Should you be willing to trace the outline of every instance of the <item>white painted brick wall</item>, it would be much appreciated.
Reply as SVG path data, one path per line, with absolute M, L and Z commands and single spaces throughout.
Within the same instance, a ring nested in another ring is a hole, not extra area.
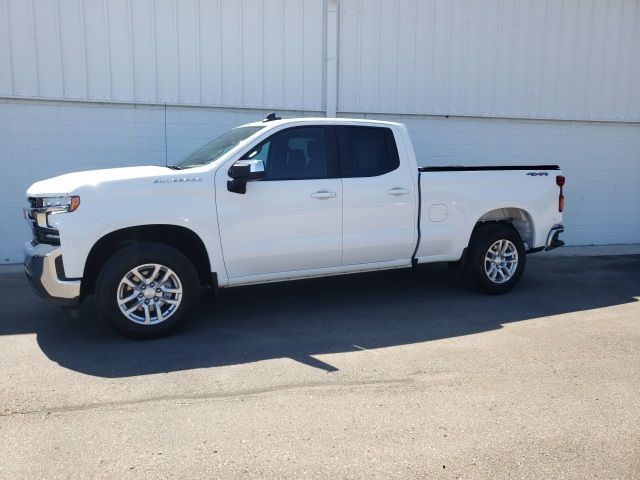
M 420 165 L 471 164 L 560 163 L 567 176 L 566 240 L 573 245 L 640 243 L 640 125 L 575 122 L 552 122 L 394 116 L 375 116 L 407 123 L 412 135 Z M 164 112 L 163 107 L 111 105 L 0 99 L 0 263 L 14 263 L 22 261 L 22 243 L 29 238 L 30 232 L 22 217 L 26 188 L 35 181 L 73 171 L 121 166 L 165 163 Z M 256 111 L 207 108 L 169 107 L 167 111 L 168 157 L 170 162 L 234 126 L 264 117 L 265 111 Z M 287 116 L 301 116 L 304 112 L 289 112 Z

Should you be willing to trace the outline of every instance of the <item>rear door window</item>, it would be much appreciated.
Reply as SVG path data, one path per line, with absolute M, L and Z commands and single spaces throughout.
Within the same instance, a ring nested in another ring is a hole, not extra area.
M 383 175 L 399 168 L 399 157 L 393 133 L 390 128 L 378 127 L 346 126 L 338 126 L 336 130 L 337 134 L 340 165 L 340 176 L 345 177 L 367 177 Z

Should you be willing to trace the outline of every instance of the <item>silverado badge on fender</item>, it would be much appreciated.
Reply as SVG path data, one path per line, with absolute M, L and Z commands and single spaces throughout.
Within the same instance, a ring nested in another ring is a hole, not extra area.
M 154 179 L 153 182 L 154 184 L 163 183 L 177 183 L 194 182 L 198 182 L 202 181 L 202 177 L 188 177 L 184 178 L 180 178 L 160 179 Z

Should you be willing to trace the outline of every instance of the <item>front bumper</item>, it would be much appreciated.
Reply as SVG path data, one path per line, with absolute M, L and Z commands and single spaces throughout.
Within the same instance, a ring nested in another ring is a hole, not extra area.
M 559 240 L 559 235 L 564 232 L 564 225 L 556 225 L 552 227 L 548 234 L 544 250 L 547 251 L 563 246 L 564 242 L 561 240 Z
M 80 294 L 80 280 L 67 279 L 64 275 L 62 263 L 61 247 L 52 245 L 28 242 L 24 246 L 24 265 L 27 278 L 37 294 L 44 298 L 66 306 L 73 306 L 79 304 Z

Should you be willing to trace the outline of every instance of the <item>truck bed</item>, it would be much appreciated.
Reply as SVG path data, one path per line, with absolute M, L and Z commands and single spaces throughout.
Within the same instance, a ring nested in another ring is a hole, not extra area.
M 427 166 L 419 168 L 419 187 L 418 230 L 419 240 L 414 257 L 417 263 L 437 261 L 458 261 L 468 243 L 474 227 L 478 222 L 503 221 L 512 223 L 521 234 L 529 251 L 544 246 L 549 230 L 561 222 L 561 214 L 558 210 L 559 189 L 555 177 L 562 175 L 558 165 L 518 165 L 492 166 Z

